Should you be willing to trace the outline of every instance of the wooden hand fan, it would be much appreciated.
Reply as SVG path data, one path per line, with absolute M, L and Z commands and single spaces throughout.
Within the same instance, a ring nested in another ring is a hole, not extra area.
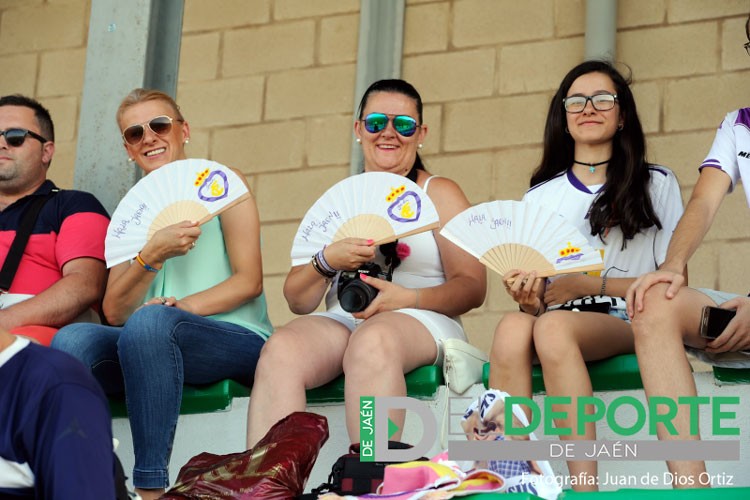
M 185 220 L 196 220 L 201 224 L 247 198 L 250 194 L 243 180 L 231 169 L 213 161 L 198 159 L 187 159 L 169 163 L 151 172 L 134 185 L 120 202 L 112 216 L 105 241 L 105 256 L 108 268 L 135 257 L 149 239 L 160 229 Z
M 560 274 L 603 270 L 601 251 L 591 246 L 585 236 L 559 214 L 541 205 L 515 201 L 502 200 L 479 204 L 463 211 L 446 224 L 441 231 L 442 235 L 478 259 L 487 267 L 501 275 L 513 269 L 519 269 L 527 272 L 536 271 L 539 278 Z
M 415 183 L 405 177 L 385 172 L 371 172 L 351 176 L 335 184 L 316 201 L 303 218 L 295 237 L 291 252 L 293 266 L 304 264 L 309 261 L 311 256 L 329 244 L 348 237 L 373 239 L 377 246 L 407 236 L 430 230 L 439 226 L 439 218 L 435 206 L 423 190 Z

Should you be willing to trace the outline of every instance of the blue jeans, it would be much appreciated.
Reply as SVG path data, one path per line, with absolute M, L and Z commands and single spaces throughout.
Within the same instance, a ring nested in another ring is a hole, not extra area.
M 166 488 L 169 484 L 168 468 L 181 401 L 183 384 L 205 384 L 229 378 L 250 386 L 254 378 L 255 369 L 264 340 L 261 336 L 241 326 L 198 316 L 173 307 L 150 305 L 137 310 L 121 328 L 82 323 L 72 324 L 61 329 L 53 339 L 52 347 L 69 353 L 91 368 L 94 375 L 108 394 L 121 393 L 124 388 L 134 446 L 135 460 L 132 483 L 139 488 Z

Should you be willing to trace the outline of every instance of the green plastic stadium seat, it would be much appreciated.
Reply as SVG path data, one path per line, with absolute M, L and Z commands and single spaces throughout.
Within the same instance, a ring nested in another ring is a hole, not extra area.
M 436 393 L 440 385 L 444 384 L 442 373 L 439 367 L 433 365 L 431 366 L 424 366 L 416 369 L 406 375 L 407 392 L 407 396 L 419 399 L 432 399 Z M 344 402 L 344 377 L 342 376 L 323 386 L 307 391 L 307 400 L 309 405 Z
M 613 357 L 605 360 L 593 362 L 587 364 L 594 391 L 614 391 L 639 389 L 643 387 L 635 354 L 627 354 Z M 535 366 L 532 372 L 532 390 L 534 394 L 544 393 L 545 391 L 541 367 Z M 489 379 L 489 363 L 485 363 L 483 370 L 483 386 L 488 387 Z
M 739 369 L 718 367 L 714 366 L 713 370 L 715 382 L 719 385 L 744 384 L 750 383 L 750 369 Z
M 204 386 L 192 386 L 186 385 L 183 389 L 183 396 L 180 413 L 187 414 L 206 413 L 225 410 L 230 408 L 233 397 L 248 397 L 250 393 L 249 388 L 237 382 L 228 379 Z M 441 369 L 436 366 L 423 366 L 407 374 L 406 379 L 408 396 L 420 399 L 432 399 L 443 382 Z M 344 399 L 344 377 L 342 376 L 327 384 L 307 392 L 308 404 L 313 405 L 319 404 L 342 403 Z M 123 398 L 110 398 L 110 408 L 113 417 L 127 417 L 126 406 Z
M 182 414 L 189 414 L 206 413 L 225 410 L 230 408 L 233 397 L 247 397 L 250 392 L 249 388 L 233 380 L 226 379 L 209 385 L 199 386 L 193 386 L 187 385 L 183 387 L 183 395 L 180 412 Z M 126 417 L 127 413 L 124 398 L 116 398 L 110 397 L 110 410 L 114 418 Z

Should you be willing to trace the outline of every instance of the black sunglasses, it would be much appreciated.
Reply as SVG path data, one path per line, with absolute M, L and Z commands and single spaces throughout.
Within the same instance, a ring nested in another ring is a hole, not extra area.
M 382 113 L 371 113 L 362 120 L 367 131 L 371 133 L 378 133 L 385 129 L 391 119 L 394 128 L 399 134 L 405 137 L 411 137 L 416 131 L 420 127 L 414 118 L 406 115 L 389 115 Z
M 31 137 L 38 140 L 43 144 L 49 141 L 42 136 L 30 130 L 21 128 L 12 128 L 0 131 L 0 136 L 4 136 L 7 144 L 12 147 L 19 147 L 23 145 L 27 136 Z
M 169 133 L 172 127 L 172 123 L 174 119 L 165 115 L 154 117 L 149 121 L 142 124 L 133 125 L 127 128 L 122 132 L 122 136 L 125 142 L 134 146 L 140 143 L 143 139 L 145 134 L 145 130 L 144 126 L 146 126 L 154 133 L 159 136 L 163 136 Z M 177 121 L 182 122 L 183 120 L 177 119 Z

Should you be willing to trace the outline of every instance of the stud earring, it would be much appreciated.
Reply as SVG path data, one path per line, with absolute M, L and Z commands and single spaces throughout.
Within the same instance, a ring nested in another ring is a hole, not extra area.
M 359 144 L 361 144 L 361 140 L 360 138 L 356 138 L 356 142 Z
M 421 149 L 423 148 L 423 144 L 419 143 L 421 144 L 418 144 L 418 149 L 422 150 Z
M 566 128 L 564 129 L 566 134 L 570 134 L 568 127 L 564 127 Z
M 189 144 L 190 140 L 189 142 L 189 138 L 186 138 L 184 142 L 184 144 Z
M 134 159 L 130 157 L 128 157 L 127 162 L 130 163 L 134 162 Z
M 622 124 L 621 122 L 618 126 L 618 130 L 620 131 L 623 130 L 624 126 L 623 122 Z

